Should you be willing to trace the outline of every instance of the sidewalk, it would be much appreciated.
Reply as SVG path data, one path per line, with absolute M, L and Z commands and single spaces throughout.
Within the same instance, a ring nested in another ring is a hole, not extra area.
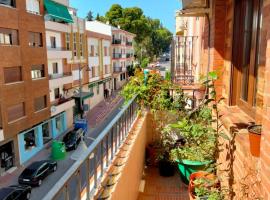
M 119 94 L 117 91 L 114 93 L 106 100 L 101 101 L 100 103 L 96 105 L 93 109 L 89 111 L 87 115 L 89 126 L 91 129 L 94 128 L 107 117 L 110 112 L 120 103 L 123 99 Z

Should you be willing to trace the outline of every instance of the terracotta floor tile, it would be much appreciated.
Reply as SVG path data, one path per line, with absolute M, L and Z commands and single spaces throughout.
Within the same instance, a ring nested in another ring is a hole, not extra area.
M 183 183 L 181 181 L 179 174 L 177 173 L 172 177 L 162 177 L 160 176 L 157 168 L 147 168 L 145 172 L 145 185 L 144 192 L 140 194 L 138 200 L 187 200 L 189 199 L 188 194 L 188 187 Z

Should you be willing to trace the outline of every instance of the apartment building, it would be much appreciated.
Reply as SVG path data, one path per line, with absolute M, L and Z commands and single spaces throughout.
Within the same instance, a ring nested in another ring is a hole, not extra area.
M 87 31 L 88 49 L 89 78 L 89 90 L 92 94 L 92 98 L 90 98 L 89 103 L 91 109 L 100 102 L 107 96 L 111 94 L 113 88 L 112 81 L 112 72 L 111 47 L 112 36 L 111 31 L 111 26 L 97 21 L 88 22 L 86 24 Z
M 135 36 L 135 35 L 126 31 L 120 29 L 120 27 L 116 28 L 117 27 L 112 27 L 112 55 L 113 75 L 113 89 L 116 90 L 121 88 L 126 82 L 128 78 L 127 68 L 133 65 L 134 59 L 134 55 L 133 40 Z
M 71 25 L 73 21 L 68 9 L 68 1 L 63 0 L 59 1 L 45 0 L 44 3 L 45 14 L 44 19 L 45 19 L 46 37 L 47 54 L 48 62 L 49 84 L 50 92 L 51 116 L 52 117 L 51 121 L 56 121 L 48 125 L 53 128 L 49 128 L 48 138 L 55 138 L 67 130 L 73 123 L 73 109 L 75 102 L 72 98 L 72 94 L 68 93 L 67 87 L 71 84 L 72 86 L 73 80 L 72 71 L 67 64 L 67 60 L 72 58 L 72 50 L 66 47 L 66 42 L 65 38 L 66 34 L 70 33 L 71 29 Z
M 46 120 L 50 118 L 49 81 L 49 77 L 47 67 L 47 60 L 45 30 L 44 17 L 43 0 L 0 0 L 0 94 L 0 175 L 23 163 L 42 148 L 47 135 L 48 125 Z
M 70 32 L 65 34 L 65 47 L 70 50 L 71 50 L 72 54 L 71 58 L 67 58 L 67 66 L 70 71 L 72 71 L 73 83 L 65 86 L 66 91 L 71 95 L 72 95 L 75 100 L 75 104 L 74 115 L 75 119 L 77 116 L 90 108 L 82 106 L 88 105 L 89 98 L 93 95 L 89 91 L 85 91 L 83 88 L 88 88 L 89 77 L 87 61 L 87 38 L 85 24 L 85 19 L 82 19 L 77 16 L 77 10 L 73 8 L 69 7 L 69 12 L 72 16 L 73 22 L 70 26 Z M 80 88 L 83 89 L 80 97 Z

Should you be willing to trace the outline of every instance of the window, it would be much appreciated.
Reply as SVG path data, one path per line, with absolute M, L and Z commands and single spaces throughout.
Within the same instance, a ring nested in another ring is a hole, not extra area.
M 0 5 L 4 5 L 8 6 L 15 7 L 15 0 L 0 0 Z
M 18 31 L 13 29 L 0 28 L 0 45 L 18 45 Z
M 236 1 L 235 10 L 234 32 L 233 55 L 232 61 L 234 70 L 233 71 L 232 84 L 231 105 L 237 105 L 250 115 L 253 115 L 254 110 L 253 109 L 256 97 L 256 84 L 258 64 L 259 48 L 260 35 L 261 23 L 261 14 L 262 0 L 242 0 Z
M 6 84 L 18 82 L 21 82 L 22 80 L 22 67 L 7 67 L 9 68 L 4 68 L 4 80 Z
M 54 91 L 54 95 L 55 99 L 59 99 L 60 97 L 60 89 L 59 88 L 55 88 Z
M 56 62 L 54 63 L 52 63 L 53 69 L 53 74 L 58 74 L 58 63 Z
M 8 107 L 7 112 L 8 118 L 8 122 L 11 122 L 19 119 L 25 116 L 25 106 L 24 102 L 20 103 L 19 103 L 15 105 Z
M 104 46 L 104 56 L 108 56 L 108 47 L 106 46 Z
M 56 38 L 53 36 L 50 37 L 51 44 L 51 48 L 55 49 L 56 47 Z
M 40 9 L 39 0 L 26 0 L 26 8 L 27 12 L 33 13 L 34 14 L 40 14 Z
M 70 50 L 70 34 L 68 33 L 66 33 L 66 50 Z
M 33 80 L 45 77 L 45 72 L 44 65 L 34 65 L 36 66 L 32 66 L 31 72 L 31 76 Z
M 91 45 L 90 48 L 90 56 L 92 56 L 93 58 L 95 50 L 94 45 Z
M 73 33 L 73 54 L 75 58 L 77 55 L 77 48 L 76 37 L 76 33 Z
M 95 67 L 92 67 L 92 78 L 96 77 L 95 71 Z
M 35 129 L 32 129 L 32 130 L 24 134 L 24 144 L 25 150 L 30 150 L 35 147 L 36 147 L 36 135 L 35 131 L 36 133 Z
M 96 92 L 97 90 L 97 95 L 99 95 L 99 82 L 97 85 Z
M 83 34 L 80 34 L 80 56 L 83 57 Z
M 42 47 L 42 34 L 40 33 L 33 32 L 29 32 L 29 46 L 36 47 Z
M 56 122 L 56 128 L 58 132 L 61 132 L 63 127 L 62 128 L 62 123 L 61 116 L 59 116 L 55 118 Z
M 46 95 L 44 96 L 40 96 L 42 97 L 35 98 L 34 103 L 35 110 L 36 112 L 44 109 L 47 107 L 47 97 Z

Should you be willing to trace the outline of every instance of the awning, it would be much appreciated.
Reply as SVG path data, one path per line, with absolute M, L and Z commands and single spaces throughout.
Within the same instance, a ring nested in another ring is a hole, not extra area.
M 68 23 L 73 23 L 73 19 L 72 19 L 71 15 L 70 15 L 67 7 L 61 4 L 55 2 L 51 0 L 44 0 L 45 9 L 47 10 L 48 15 L 49 15 L 53 18 L 64 21 Z
M 94 93 L 90 92 L 82 92 L 81 96 L 80 93 L 74 95 L 73 98 L 77 99 L 81 99 L 79 98 L 82 97 L 82 100 L 88 99 L 94 96 Z
M 98 85 L 99 84 L 105 83 L 113 79 L 110 77 L 102 80 L 100 80 L 93 82 L 91 82 L 88 86 L 88 88 L 92 88 Z

